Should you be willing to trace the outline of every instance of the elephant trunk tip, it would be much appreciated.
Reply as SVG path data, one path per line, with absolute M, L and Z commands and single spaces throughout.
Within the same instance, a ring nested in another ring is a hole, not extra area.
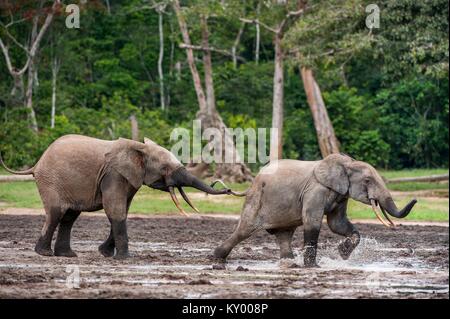
M 382 205 L 385 210 L 392 216 L 398 218 L 404 218 L 409 215 L 409 214 L 414 206 L 417 202 L 417 200 L 416 199 L 412 199 L 403 209 L 399 211 L 396 206 L 392 198 L 387 199 Z

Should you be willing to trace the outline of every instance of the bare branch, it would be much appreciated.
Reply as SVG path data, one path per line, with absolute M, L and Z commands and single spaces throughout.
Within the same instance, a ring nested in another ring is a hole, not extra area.
M 33 43 L 29 53 L 30 57 L 33 58 L 36 54 L 37 51 L 39 47 L 40 42 L 52 21 L 54 14 L 56 10 L 56 6 L 60 4 L 60 0 L 55 0 L 52 6 L 52 9 L 48 14 L 45 20 L 43 25 L 40 30 L 34 42 Z
M 258 24 L 265 28 L 267 30 L 274 33 L 278 33 L 280 31 L 278 30 L 273 28 L 260 21 L 257 19 L 252 19 L 240 18 L 239 20 L 245 23 L 256 24 Z
M 231 56 L 232 58 L 233 54 L 230 51 L 219 49 L 212 47 L 205 47 L 198 45 L 193 45 L 182 43 L 180 43 L 179 46 L 182 49 L 189 49 L 203 51 L 208 51 L 218 53 L 227 56 Z M 240 56 L 236 56 L 237 59 L 241 61 L 246 61 L 246 59 Z
M 9 53 L 8 49 L 4 44 L 1 38 L 0 39 L 0 46 L 2 50 L 3 54 L 5 58 L 7 67 L 10 73 L 13 74 L 14 72 L 9 55 Z
M 17 39 L 8 31 L 8 27 L 0 23 L 1 26 L 3 27 L 6 34 L 13 42 L 16 45 L 26 52 L 26 54 L 29 54 L 29 52 L 27 48 L 17 41 Z

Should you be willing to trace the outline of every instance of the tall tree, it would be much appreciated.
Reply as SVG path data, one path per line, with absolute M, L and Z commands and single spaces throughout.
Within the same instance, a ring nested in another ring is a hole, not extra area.
M 158 21 L 159 39 L 159 43 L 160 47 L 159 48 L 158 69 L 160 89 L 160 105 L 162 110 L 165 110 L 166 106 L 165 100 L 164 77 L 163 70 L 164 48 L 164 32 L 163 17 L 164 11 L 167 5 L 167 4 L 163 2 L 156 5 L 156 10 L 158 14 Z
M 333 126 L 324 103 L 320 89 L 314 77 L 311 69 L 304 67 L 302 67 L 300 71 L 307 99 L 312 115 L 317 136 L 317 138 L 322 157 L 325 157 L 333 153 L 339 153 L 339 142 L 336 137 Z
M 271 136 L 270 151 L 270 160 L 280 159 L 282 157 L 284 108 L 284 64 L 285 52 L 282 45 L 283 39 L 286 33 L 293 24 L 304 12 L 306 5 L 306 0 L 286 1 L 277 0 L 272 2 L 264 1 L 263 3 L 264 9 L 270 13 L 265 15 L 267 22 L 262 19 L 255 19 L 241 18 L 241 22 L 252 23 L 262 27 L 273 34 L 273 41 L 275 53 L 274 58 L 273 96 L 273 103 L 272 126 L 277 133 Z
M 202 129 L 213 128 L 217 128 L 222 134 L 221 145 L 215 145 L 215 149 L 222 149 L 222 159 L 225 159 L 225 154 L 232 154 L 232 163 L 216 163 L 217 167 L 213 176 L 227 181 L 236 182 L 240 182 L 249 181 L 253 178 L 249 169 L 245 164 L 236 150 L 232 136 L 226 133 L 228 130 L 216 108 L 216 104 L 213 77 L 213 71 L 211 53 L 213 51 L 224 51 L 222 50 L 216 50 L 210 46 L 209 41 L 210 36 L 209 32 L 208 23 L 209 16 L 205 13 L 201 13 L 199 18 L 200 22 L 201 40 L 201 47 L 193 46 L 186 21 L 178 0 L 174 0 L 173 5 L 178 21 L 183 40 L 183 46 L 186 50 L 187 59 L 193 80 L 199 106 L 199 110 L 196 117 L 201 121 Z M 202 50 L 203 58 L 204 82 L 204 89 L 201 82 L 201 78 L 195 63 L 194 48 Z
M 46 0 L 40 0 L 37 8 L 33 7 L 26 12 L 22 12 L 24 18 L 18 18 L 14 6 L 2 8 L 5 12 L 9 12 L 10 21 L 6 23 L 1 22 L 2 32 L 0 35 L 0 47 L 5 59 L 8 71 L 12 77 L 14 82 L 14 87 L 12 91 L 14 95 L 18 94 L 23 99 L 23 76 L 28 70 L 27 83 L 27 87 L 23 101 L 26 108 L 27 108 L 31 127 L 36 133 L 38 130 L 38 125 L 33 104 L 33 88 L 35 77 L 35 73 L 37 72 L 36 57 L 39 51 L 41 42 L 51 23 L 54 17 L 60 10 L 61 5 L 60 0 L 54 0 L 51 8 L 44 8 Z M 30 19 L 32 24 L 30 36 L 24 41 L 17 40 L 19 36 L 14 36 L 10 30 L 11 27 L 17 24 L 27 23 Z M 22 67 L 18 67 L 14 66 L 10 55 L 9 46 L 11 43 L 23 50 L 25 57 L 25 62 Z M 39 26 L 42 16 L 46 16 L 42 25 L 43 26 Z

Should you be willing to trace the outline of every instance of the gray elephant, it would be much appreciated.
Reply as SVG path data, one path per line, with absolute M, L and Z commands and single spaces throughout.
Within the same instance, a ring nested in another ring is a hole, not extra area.
M 342 258 L 347 259 L 360 241 L 359 231 L 347 219 L 347 206 L 349 198 L 371 205 L 377 216 L 386 226 L 394 226 L 385 211 L 397 218 L 405 218 L 416 203 L 415 199 L 406 205 L 402 210 L 398 210 L 382 178 L 372 166 L 364 162 L 354 160 L 348 156 L 339 154 L 333 154 L 320 161 L 279 160 L 271 163 L 262 169 L 247 192 L 240 220 L 233 234 L 218 247 L 214 250 L 214 257 L 224 261 L 231 251 L 238 243 L 247 238 L 257 230 L 264 229 L 275 236 L 280 249 L 280 258 L 294 258 L 291 245 L 292 239 L 295 229 L 302 224 L 304 228 L 304 266 L 309 267 L 315 267 L 317 244 L 323 216 L 326 215 L 328 225 L 333 232 L 347 238 L 337 247 Z M 381 209 L 389 224 L 383 220 L 377 208 Z
M 103 208 L 111 224 L 110 235 L 99 248 L 100 253 L 107 257 L 121 259 L 129 256 L 126 221 L 129 207 L 134 195 L 143 184 L 156 189 L 169 192 L 176 206 L 184 213 L 174 192 L 174 187 L 178 188 L 182 196 L 191 207 L 196 210 L 183 190 L 183 186 L 193 187 L 209 194 L 229 194 L 230 190 L 215 190 L 188 172 L 172 153 L 147 138 L 142 143 L 122 138 L 114 141 L 107 141 L 79 135 L 67 135 L 58 139 L 51 144 L 34 167 L 25 171 L 16 172 L 6 167 L 0 157 L 1 164 L 12 174 L 33 174 L 46 212 L 46 220 L 34 250 L 41 255 L 52 256 L 51 243 L 55 228 L 59 226 L 53 254 L 57 256 L 76 257 L 70 246 L 71 229 L 73 224 L 82 211 L 95 211 Z

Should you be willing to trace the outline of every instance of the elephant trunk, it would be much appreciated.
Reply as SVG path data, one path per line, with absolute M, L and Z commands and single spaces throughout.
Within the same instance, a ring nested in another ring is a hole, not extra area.
M 164 189 L 168 190 L 173 201 L 176 206 L 183 215 L 188 216 L 181 206 L 176 196 L 174 189 L 176 187 L 179 191 L 183 198 L 187 203 L 190 206 L 197 212 L 200 212 L 193 204 L 187 195 L 182 188 L 183 186 L 192 187 L 207 193 L 215 195 L 222 194 L 230 194 L 231 190 L 227 188 L 220 190 L 216 190 L 212 187 L 206 184 L 202 181 L 187 171 L 184 167 L 180 167 L 174 171 L 170 175 L 166 177 L 165 182 Z
M 185 186 L 192 187 L 212 195 L 228 194 L 230 193 L 230 189 L 217 190 L 201 181 L 201 180 L 190 173 L 183 167 L 181 167 L 173 172 L 170 177 L 173 184 L 179 187 Z
M 417 202 L 417 200 L 415 199 L 411 200 L 402 210 L 398 210 L 398 209 L 392 198 L 390 196 L 385 199 L 379 201 L 380 206 L 385 210 L 392 216 L 398 218 L 403 218 L 407 216 Z

